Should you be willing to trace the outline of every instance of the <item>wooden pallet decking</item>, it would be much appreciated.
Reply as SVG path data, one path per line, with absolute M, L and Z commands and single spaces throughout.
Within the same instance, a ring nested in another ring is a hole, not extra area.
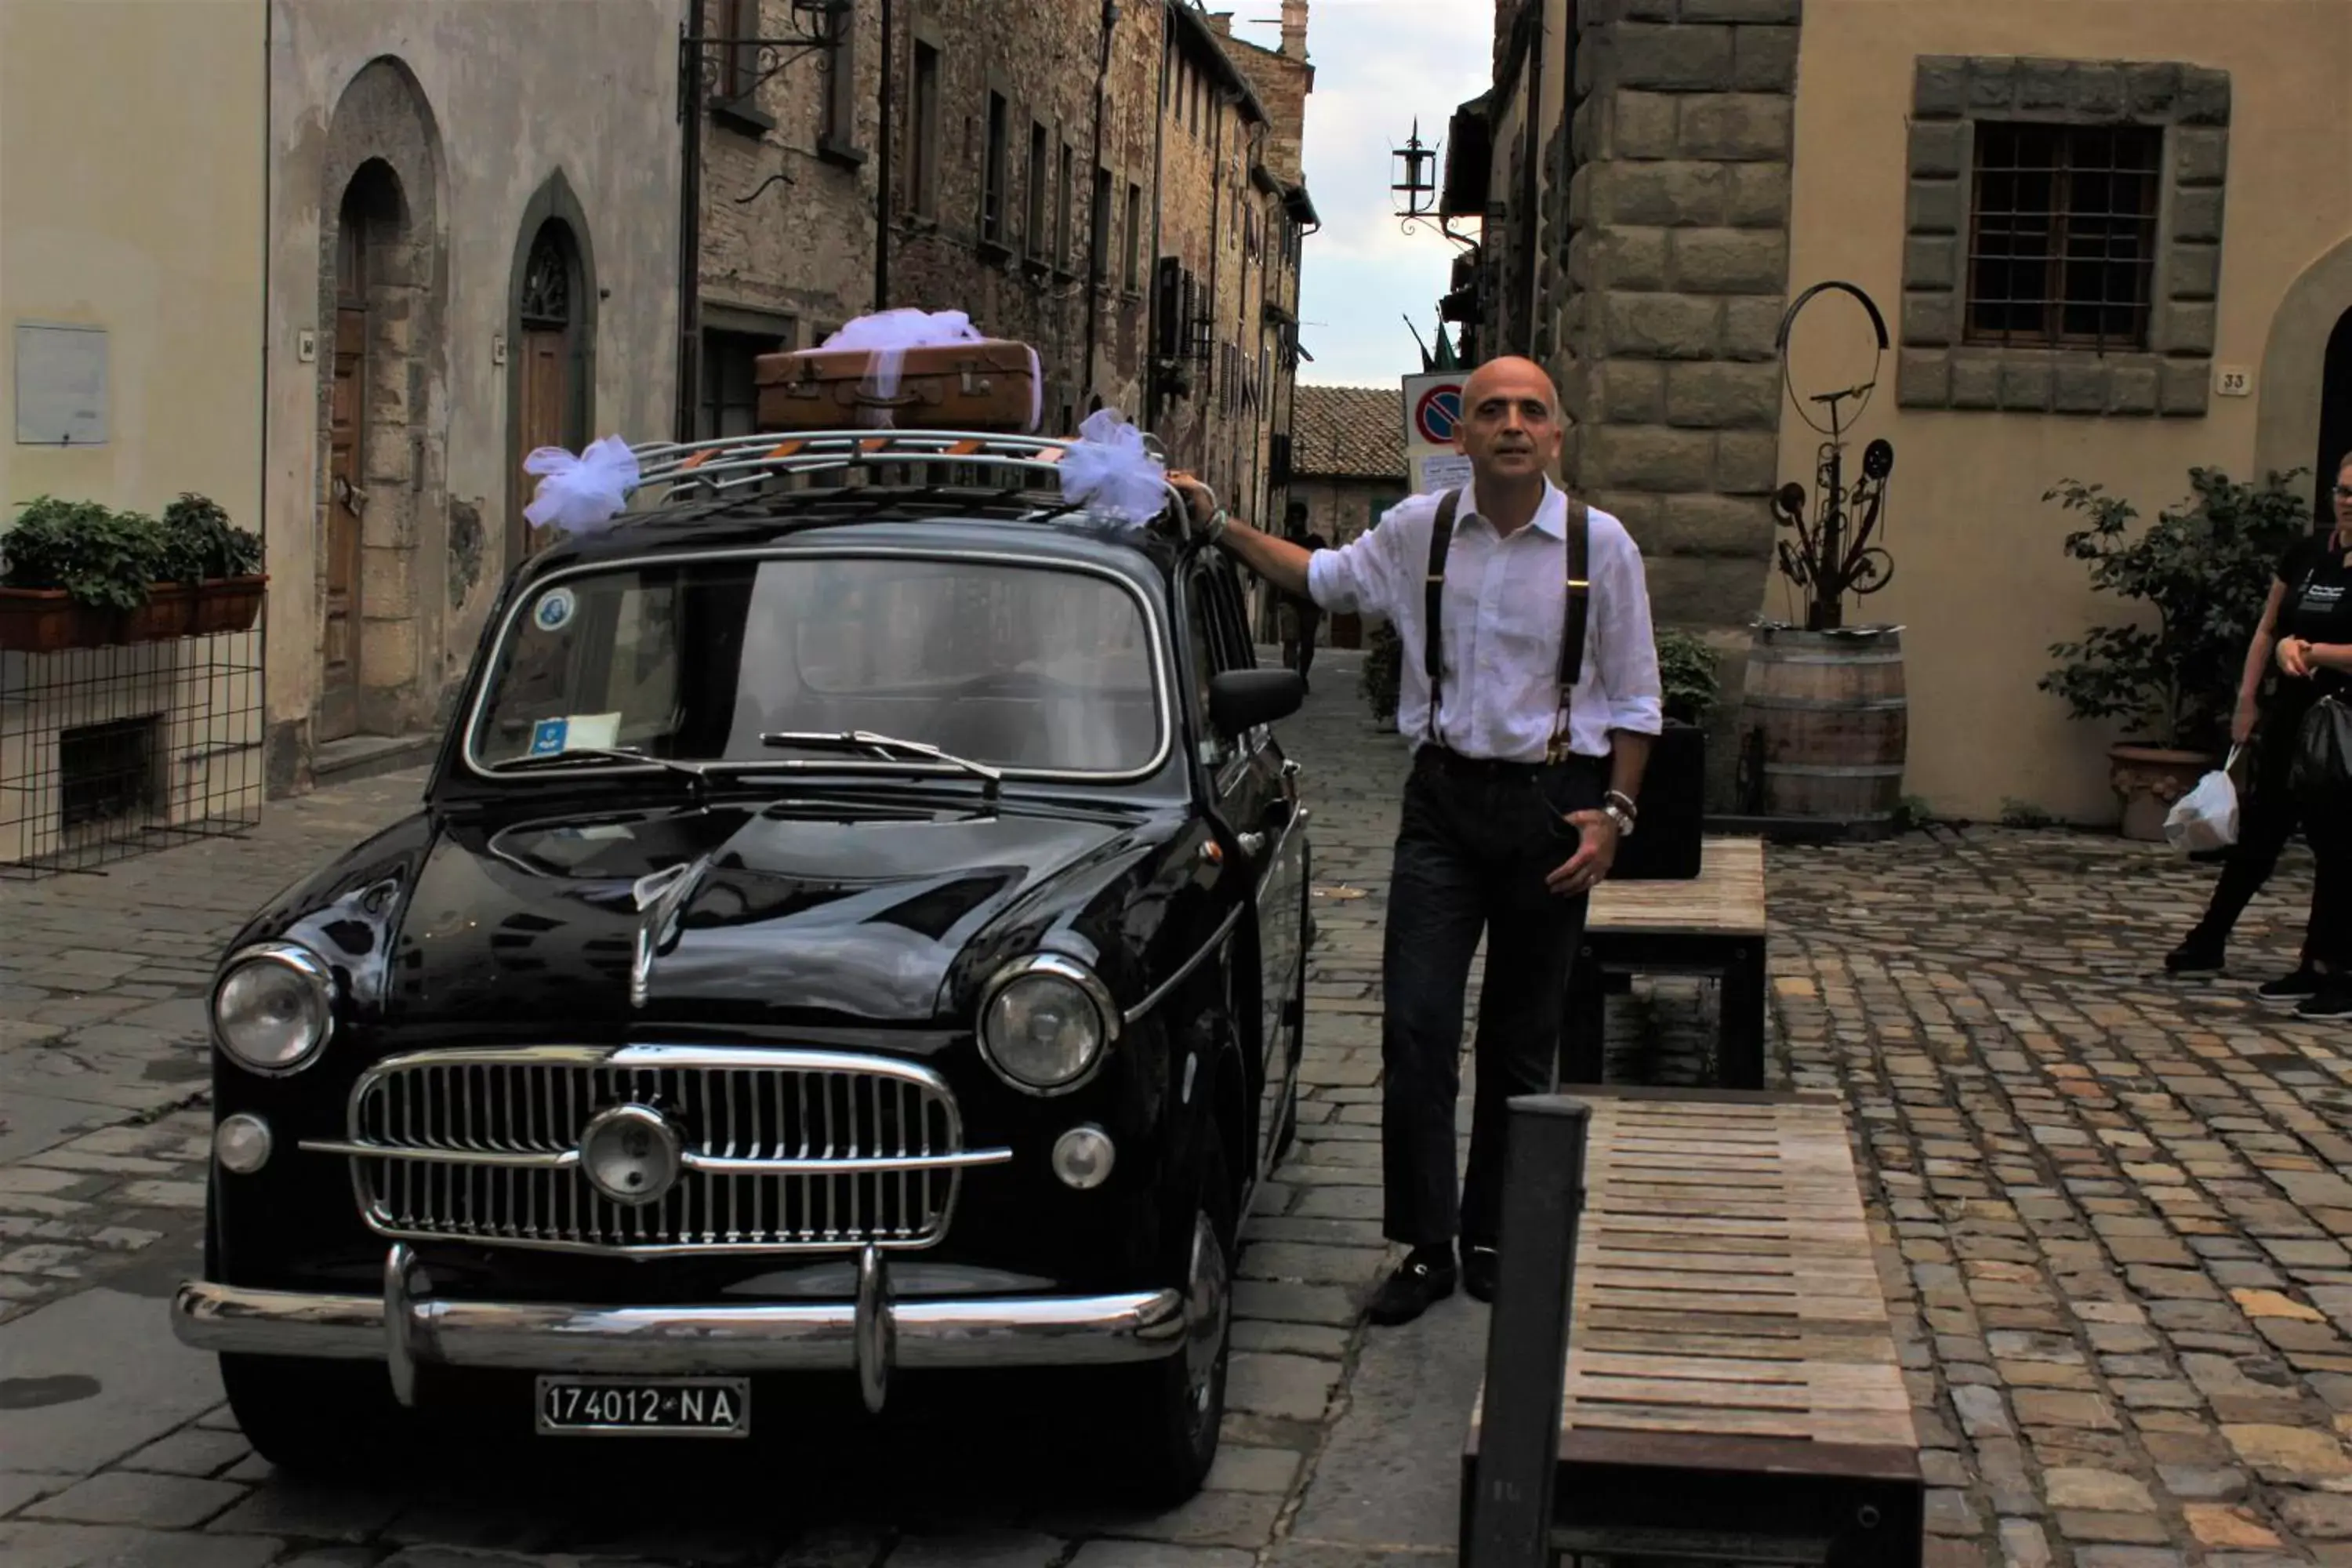
M 1709 837 L 1703 841 L 1700 876 L 1690 879 L 1605 880 L 1592 893 L 1587 929 L 1617 933 L 1685 931 L 1739 937 L 1762 936 L 1766 929 L 1763 839 L 1749 837 Z
M 1826 1097 L 1709 1091 L 1571 1089 L 1591 1110 L 1554 1492 L 1554 1546 L 1564 1552 L 1723 1555 L 1744 1561 L 1917 1563 L 1923 1492 L 1911 1408 L 1881 1290 L 1840 1104 Z M 1475 1456 L 1484 1393 L 1470 1442 Z
M 1578 1250 L 1564 1433 L 1655 1432 L 1759 1436 L 1843 1447 L 1893 1447 L 1914 1454 L 1917 1445 L 1854 1178 L 1843 1115 L 1834 1102 L 1737 1103 L 1594 1098 L 1586 1205 Z
M 1721 978 L 1722 994 L 1717 1061 L 1719 1081 L 1727 1088 L 1755 1089 L 1763 1086 L 1767 911 L 1764 841 L 1748 837 L 1709 837 L 1704 841 L 1700 876 L 1687 880 L 1604 881 L 1591 895 L 1585 929 L 1569 978 L 1559 1076 L 1569 1085 L 1596 1084 L 1601 1079 L 1607 972 L 1706 974 Z

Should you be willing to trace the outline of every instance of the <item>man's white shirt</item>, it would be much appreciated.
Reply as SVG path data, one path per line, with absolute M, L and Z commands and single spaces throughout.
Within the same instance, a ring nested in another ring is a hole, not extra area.
M 1532 763 L 1543 761 L 1557 724 L 1560 643 L 1565 628 L 1569 500 L 1549 482 L 1533 523 L 1505 539 L 1477 509 L 1473 488 L 1462 491 L 1447 566 L 1444 602 L 1442 697 L 1436 738 L 1466 756 Z M 1619 519 L 1596 509 L 1590 510 L 1589 610 L 1583 667 L 1570 702 L 1569 749 L 1585 756 L 1607 756 L 1612 729 L 1655 735 L 1663 727 L 1662 693 L 1643 563 L 1638 549 Z M 1418 747 L 1429 739 L 1429 689 L 1424 667 L 1425 593 L 1431 537 L 1442 497 L 1421 494 L 1392 507 L 1374 528 L 1340 549 L 1317 551 L 1308 563 L 1308 595 L 1326 611 L 1377 616 L 1391 623 L 1402 644 L 1398 729 Z

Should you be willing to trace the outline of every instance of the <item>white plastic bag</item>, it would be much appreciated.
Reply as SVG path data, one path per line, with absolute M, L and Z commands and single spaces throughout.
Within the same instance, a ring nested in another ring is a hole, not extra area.
M 2234 747 L 2222 769 L 2209 773 L 2172 805 L 2164 824 L 2165 837 L 2177 849 L 2189 854 L 2234 845 L 2240 822 L 2238 793 L 2229 773 L 2238 755 Z

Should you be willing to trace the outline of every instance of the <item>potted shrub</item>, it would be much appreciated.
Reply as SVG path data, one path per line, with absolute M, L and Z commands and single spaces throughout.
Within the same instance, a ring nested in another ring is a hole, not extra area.
M 1663 699 L 1663 731 L 1653 743 L 1640 792 L 1643 817 L 1640 831 L 1622 843 L 1611 876 L 1617 880 L 1678 879 L 1698 877 L 1703 868 L 1703 836 L 1707 750 L 1706 722 L 1719 702 L 1718 652 L 1689 631 L 1661 628 L 1654 634 Z
M 261 573 L 262 543 L 257 533 L 234 526 L 226 510 L 206 497 L 184 491 L 163 512 L 163 524 L 172 555 L 173 580 L 194 584 L 194 604 L 191 629 L 199 635 L 249 630 L 257 614 L 267 576 Z
M 156 636 L 148 610 L 153 585 L 163 580 L 167 560 L 163 531 L 154 519 L 137 512 L 119 512 L 94 502 L 68 500 L 43 495 L 26 504 L 0 543 L 7 563 L 0 577 L 0 647 L 32 653 Z M 184 623 L 185 600 L 175 606 Z
M 1718 655 L 1704 640 L 1686 631 L 1669 629 L 1656 633 L 1655 643 L 1663 688 L 1664 718 L 1669 724 L 1702 728 L 1719 700 Z
M 2063 541 L 2068 556 L 2088 563 L 2093 587 L 2148 606 L 2152 617 L 2126 625 L 2094 626 L 2078 641 L 2053 644 L 2049 652 L 2059 662 L 2039 685 L 2066 700 L 2072 718 L 2117 721 L 2124 738 L 2110 747 L 2111 782 L 2121 802 L 2126 837 L 2157 842 L 2170 805 L 2223 756 L 2245 654 L 2281 553 L 2310 527 L 2308 504 L 2286 488 L 2291 477 L 2273 473 L 2259 487 L 2237 484 L 2218 469 L 2190 468 L 2191 501 L 2166 509 L 2142 531 L 2134 507 L 2099 487 L 2067 479 L 2044 496 L 2090 521 Z

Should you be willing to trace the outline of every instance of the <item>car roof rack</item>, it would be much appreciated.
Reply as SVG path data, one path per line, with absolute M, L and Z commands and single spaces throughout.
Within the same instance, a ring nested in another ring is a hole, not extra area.
M 919 430 L 775 431 L 689 442 L 648 442 L 632 446 L 640 468 L 639 491 L 658 485 L 669 486 L 667 500 L 682 500 L 694 494 L 717 499 L 734 491 L 751 491 L 778 477 L 888 465 L 950 466 L 990 469 L 1044 479 L 1053 475 L 1077 438 L 926 429 Z M 1164 487 L 1181 537 L 1190 543 L 1195 532 L 1191 508 L 1172 484 Z M 1147 449 L 1164 461 L 1164 447 L 1147 433 Z

